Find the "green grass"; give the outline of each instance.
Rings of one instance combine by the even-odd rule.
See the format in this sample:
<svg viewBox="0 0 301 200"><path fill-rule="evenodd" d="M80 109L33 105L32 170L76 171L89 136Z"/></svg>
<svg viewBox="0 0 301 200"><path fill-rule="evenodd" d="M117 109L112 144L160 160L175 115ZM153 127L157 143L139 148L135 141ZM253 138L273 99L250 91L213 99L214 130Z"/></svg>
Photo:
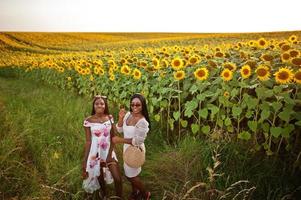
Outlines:
<svg viewBox="0 0 301 200"><path fill-rule="evenodd" d="M0 184L0 196L5 198L16 197L21 199L32 198L71 199L83 199L84 192L81 188L82 181L80 168L82 159L84 142L85 138L82 126L83 119L89 115L92 101L89 97L81 97L69 91L64 91L39 82L21 78L10 72L0 76ZM242 180L248 180L250 186L255 186L256 190L253 195L253 199L278 199L291 192L301 185L300 172L292 173L292 167L284 157L275 157L269 158L261 153L249 153L247 145L223 141L214 142L208 139L187 137L182 139L178 144L169 145L165 142L164 135L158 125L154 123L146 141L147 153L147 159L142 171L142 179L151 191L154 199L182 199L192 187L201 182L206 184L207 189L216 189L223 192L233 183ZM210 183L207 167L213 168L214 162L212 158L215 149L221 155L217 157L221 164L214 169L214 174L223 174ZM205 192L197 188L190 193L190 197L194 197L198 199L208 199ZM124 196L128 195L130 188L129 183L124 179ZM121 147L118 146L117 151L122 169ZM110 193L114 195L114 188L110 184L109 189ZM113 114L117 117L117 110L113 110Z"/></svg>

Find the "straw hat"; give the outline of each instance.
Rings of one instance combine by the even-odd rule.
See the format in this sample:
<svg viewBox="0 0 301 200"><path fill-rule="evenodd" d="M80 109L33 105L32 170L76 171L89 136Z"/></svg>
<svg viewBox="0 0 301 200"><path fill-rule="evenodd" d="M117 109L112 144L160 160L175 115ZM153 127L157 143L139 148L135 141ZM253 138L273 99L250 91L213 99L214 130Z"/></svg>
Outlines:
<svg viewBox="0 0 301 200"><path fill-rule="evenodd" d="M144 164L145 160L145 150L144 152L141 148L134 146L129 146L125 151L123 154L123 159L126 164L130 167L134 168L138 168L142 166Z"/></svg>

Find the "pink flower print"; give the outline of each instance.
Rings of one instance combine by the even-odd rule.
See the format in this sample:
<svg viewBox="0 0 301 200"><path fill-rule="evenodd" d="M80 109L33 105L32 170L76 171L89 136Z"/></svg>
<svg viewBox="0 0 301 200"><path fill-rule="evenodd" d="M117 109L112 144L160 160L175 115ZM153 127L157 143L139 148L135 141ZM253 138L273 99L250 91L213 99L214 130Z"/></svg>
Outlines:
<svg viewBox="0 0 301 200"><path fill-rule="evenodd" d="M99 130L95 130L94 133L98 138L101 134L101 131Z"/></svg>
<svg viewBox="0 0 301 200"><path fill-rule="evenodd" d="M101 148L105 150L105 148L106 150L108 146L108 142L107 144L106 139L102 139L100 142L100 144Z"/></svg>
<svg viewBox="0 0 301 200"><path fill-rule="evenodd" d="M109 134L108 129L106 128L103 129L104 135L106 138Z"/></svg>

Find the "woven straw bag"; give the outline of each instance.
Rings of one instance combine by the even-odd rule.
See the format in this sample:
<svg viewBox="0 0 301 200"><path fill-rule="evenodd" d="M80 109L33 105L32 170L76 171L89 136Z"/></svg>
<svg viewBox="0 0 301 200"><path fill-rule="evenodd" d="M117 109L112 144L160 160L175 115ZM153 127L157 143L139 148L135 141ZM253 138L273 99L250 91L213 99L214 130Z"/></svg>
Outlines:
<svg viewBox="0 0 301 200"><path fill-rule="evenodd" d="M134 168L138 168L142 166L144 164L145 160L145 151L142 150L144 149L134 146L129 146L125 151L123 154L123 159L126 164L130 167Z"/></svg>

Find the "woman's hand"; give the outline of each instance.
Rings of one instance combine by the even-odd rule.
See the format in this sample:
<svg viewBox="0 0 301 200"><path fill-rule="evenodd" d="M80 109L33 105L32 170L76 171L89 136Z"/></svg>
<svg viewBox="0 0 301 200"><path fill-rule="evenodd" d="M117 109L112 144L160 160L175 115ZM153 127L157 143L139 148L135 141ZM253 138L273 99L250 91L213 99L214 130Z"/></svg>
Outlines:
<svg viewBox="0 0 301 200"><path fill-rule="evenodd" d="M83 179L87 179L89 175L89 173L84 170L83 169L82 175Z"/></svg>
<svg viewBox="0 0 301 200"><path fill-rule="evenodd" d="M123 122L124 117L126 113L126 112L125 108L121 108L119 112L119 120L122 120Z"/></svg>

